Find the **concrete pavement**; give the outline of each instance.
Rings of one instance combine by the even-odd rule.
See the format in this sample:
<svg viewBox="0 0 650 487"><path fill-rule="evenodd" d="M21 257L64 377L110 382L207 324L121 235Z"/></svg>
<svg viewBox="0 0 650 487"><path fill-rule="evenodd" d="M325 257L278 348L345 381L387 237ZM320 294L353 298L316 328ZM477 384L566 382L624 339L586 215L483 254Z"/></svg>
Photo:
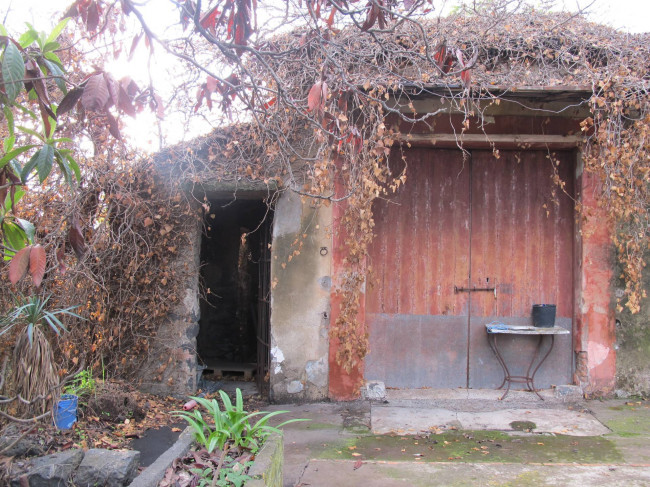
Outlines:
<svg viewBox="0 0 650 487"><path fill-rule="evenodd" d="M389 390L384 401L377 402L363 401L298 405L277 405L270 409L288 409L290 413L280 416L279 421L291 417L310 418L310 422L289 424L285 428L285 486L438 486L586 486L606 484L610 486L650 486L650 402L631 400L589 401L567 396L556 397L552 391L544 391L545 402L528 392L512 391L504 401L499 401L500 391L446 390Z"/></svg>

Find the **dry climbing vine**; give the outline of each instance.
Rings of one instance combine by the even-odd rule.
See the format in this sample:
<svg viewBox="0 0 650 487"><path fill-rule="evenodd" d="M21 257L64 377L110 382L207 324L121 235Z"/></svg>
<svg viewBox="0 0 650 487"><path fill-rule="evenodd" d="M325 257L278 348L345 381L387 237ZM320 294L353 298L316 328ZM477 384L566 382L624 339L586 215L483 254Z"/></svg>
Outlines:
<svg viewBox="0 0 650 487"><path fill-rule="evenodd" d="M339 284L341 310L330 332L342 345L337 360L350 371L368 352L366 331L357 318L368 269L365 260L373 234L372 201L404 184L406 174L391 168L389 154L409 144L399 142L414 123L432 129L436 115L461 114L457 135L485 123L484 109L522 87L590 89L592 117L584 123L587 146L584 169L596 175L601 184L600 202L616 222L615 243L625 271L627 307L636 312L644 293L640 281L648 245L648 81L649 35L627 35L567 14L543 14L525 7L513 12L508 1L481 2L478 11L460 10L448 19L406 14L375 15L373 22L334 22L311 11L301 29L240 46L214 42L197 26L194 37L188 34L182 42L160 43L181 58L190 80L203 80L196 100L194 88L172 98L182 112L196 111L212 121L213 95L222 111L243 122L216 130L212 135L173 147L156 156L158 161L172 163L156 187L170 185L169 197L155 191L150 167L120 154L125 164L114 166L117 157L98 162L77 197L43 191L44 218L49 252L58 250L67 225L74 225L68 208L78 208L81 228L88 251L57 285L77 290L74 296L84 302L90 322L79 328L95 357L108 356L117 363L128 364L127 347L142 358L146 340L170 311L179 277L170 270L170 258L183 248L182 220L194 210L171 186L189 181L198 189L203 182L263 182L271 192L293 191L307 198L346 205L342 223L345 230L346 269ZM415 101L435 96L445 101L434 113L418 113ZM74 344L63 352L72 360L82 351ZM566 109L549 107L539 113L550 116ZM333 15L343 6L331 2ZM230 75L217 77L226 65ZM154 267L163 273L154 277Z"/></svg>

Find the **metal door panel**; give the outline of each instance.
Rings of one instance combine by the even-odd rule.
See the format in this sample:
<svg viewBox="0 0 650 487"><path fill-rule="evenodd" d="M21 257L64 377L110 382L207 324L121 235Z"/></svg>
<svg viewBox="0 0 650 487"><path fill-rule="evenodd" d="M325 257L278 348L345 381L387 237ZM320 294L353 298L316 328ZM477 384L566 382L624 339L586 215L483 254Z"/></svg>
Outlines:
<svg viewBox="0 0 650 487"><path fill-rule="evenodd" d="M414 388L426 387L447 388L465 387L466 381L467 353L467 316L422 315L402 314L367 314L366 317L371 328L370 339L370 354L366 357L365 370L365 377L370 380L381 380L389 387Z"/></svg>

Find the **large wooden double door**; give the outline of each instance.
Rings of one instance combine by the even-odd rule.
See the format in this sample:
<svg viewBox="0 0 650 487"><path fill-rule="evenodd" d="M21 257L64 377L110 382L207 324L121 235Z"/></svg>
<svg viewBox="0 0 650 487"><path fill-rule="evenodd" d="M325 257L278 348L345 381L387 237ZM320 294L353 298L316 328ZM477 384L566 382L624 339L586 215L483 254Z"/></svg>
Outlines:
<svg viewBox="0 0 650 487"><path fill-rule="evenodd" d="M370 338L370 353L366 360L366 379L384 380L388 387L461 387L484 388L498 387L502 380L502 372L487 342L484 324L495 321L511 324L531 324L531 306L538 303L557 304L557 324L571 330L573 311L573 244L574 240L573 153L560 153L551 158L543 151L501 151L499 159L490 151L472 151L464 157L459 150L413 149L407 152L407 182L395 195L375 201L374 209L376 234L369 256L369 284L366 297L366 317ZM553 354L536 379L536 384L541 387L570 382L572 371L571 337L567 336L557 340ZM517 368L526 366L537 341L519 338L504 339L503 351L507 361ZM553 180L555 174L565 183L563 190Z"/></svg>

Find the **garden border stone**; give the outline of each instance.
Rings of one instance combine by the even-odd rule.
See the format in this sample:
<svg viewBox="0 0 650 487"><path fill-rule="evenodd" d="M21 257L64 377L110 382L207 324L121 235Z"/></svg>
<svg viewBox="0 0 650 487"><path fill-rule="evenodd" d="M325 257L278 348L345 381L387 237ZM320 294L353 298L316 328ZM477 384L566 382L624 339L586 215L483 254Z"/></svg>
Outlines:
<svg viewBox="0 0 650 487"><path fill-rule="evenodd" d="M265 439L264 444L255 458L255 461L247 474L253 478L245 483L246 487L283 487L283 463L284 459L283 436L281 433L273 433Z"/></svg>
<svg viewBox="0 0 650 487"><path fill-rule="evenodd" d="M163 478L168 467L170 467L175 459L184 456L189 450L195 440L192 427L188 426L184 430L179 436L175 443L168 449L155 461L150 465L137 477L133 481L129 487L156 487Z"/></svg>

